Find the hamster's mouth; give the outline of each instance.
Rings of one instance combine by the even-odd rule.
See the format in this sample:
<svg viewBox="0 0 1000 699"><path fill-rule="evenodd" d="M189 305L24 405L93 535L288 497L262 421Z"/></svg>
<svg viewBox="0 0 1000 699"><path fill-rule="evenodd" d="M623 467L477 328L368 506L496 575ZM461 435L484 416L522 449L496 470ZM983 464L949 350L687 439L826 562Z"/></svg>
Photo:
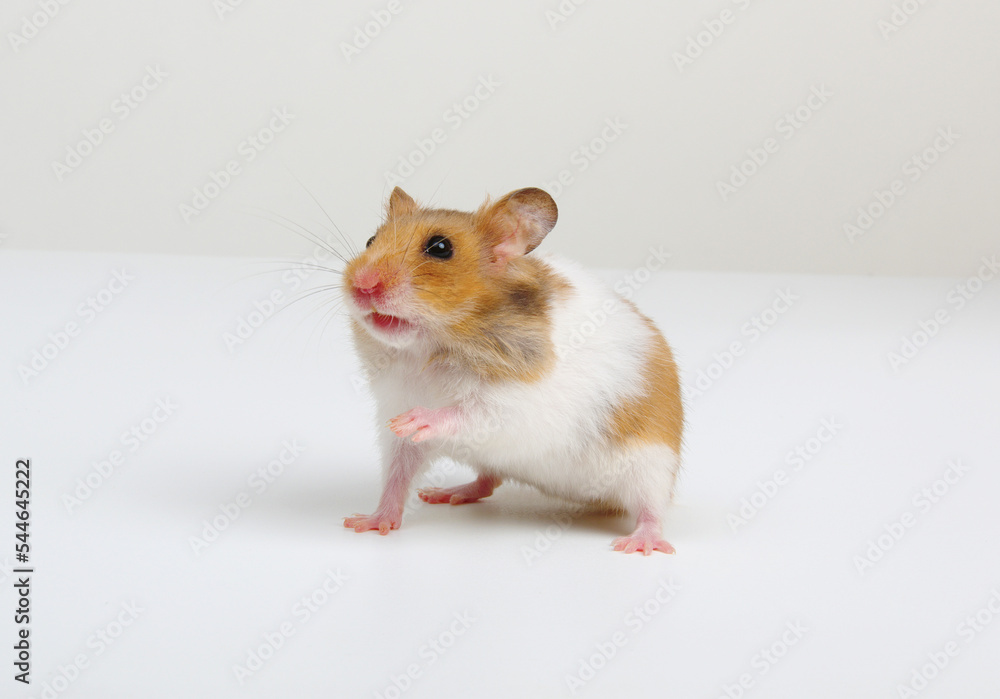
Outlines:
<svg viewBox="0 0 1000 699"><path fill-rule="evenodd" d="M382 314L376 311L373 311L365 317L366 321L383 332L392 333L399 333L406 332L413 329L414 325L408 321L398 317Z"/></svg>

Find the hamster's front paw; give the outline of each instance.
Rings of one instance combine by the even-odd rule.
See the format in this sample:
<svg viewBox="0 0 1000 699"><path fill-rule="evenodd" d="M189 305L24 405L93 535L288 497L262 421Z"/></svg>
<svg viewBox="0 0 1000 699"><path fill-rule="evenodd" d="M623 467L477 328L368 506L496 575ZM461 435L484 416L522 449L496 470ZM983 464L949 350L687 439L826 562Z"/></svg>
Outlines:
<svg viewBox="0 0 1000 699"><path fill-rule="evenodd" d="M432 438L452 436L457 432L458 410L454 407L435 409L416 407L396 417L389 421L389 426L396 435L402 438L411 437L413 442L421 442Z"/></svg>
<svg viewBox="0 0 1000 699"><path fill-rule="evenodd" d="M380 535L387 535L391 530L400 528L401 518L394 518L388 515L377 513L371 515L362 515L356 514L353 516L344 518L344 524L345 528L352 528L358 533L376 529Z"/></svg>

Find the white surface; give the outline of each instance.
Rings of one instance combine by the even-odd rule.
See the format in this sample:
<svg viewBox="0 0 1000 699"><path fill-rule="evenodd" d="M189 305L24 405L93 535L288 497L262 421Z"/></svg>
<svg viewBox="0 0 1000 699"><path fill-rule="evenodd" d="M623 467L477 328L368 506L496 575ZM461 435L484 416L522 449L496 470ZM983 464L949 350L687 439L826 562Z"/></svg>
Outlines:
<svg viewBox="0 0 1000 699"><path fill-rule="evenodd" d="M505 484L488 502L470 506L420 506L407 514L402 529L384 538L343 529L341 516L374 508L380 486L369 407L353 385L355 365L338 318L320 335L322 313L306 316L310 301L287 307L232 355L222 340L256 301L282 285L274 276L248 276L269 266L231 260L5 252L0 257L4 370L0 376L0 481L0 561L13 562L12 488L15 458L33 459L33 686L28 692L11 680L12 614L4 612L0 630L3 697L34 696L80 653L91 665L59 697L376 697L413 662L421 672L403 697L572 697L565 681L596 648L622 632L626 643L578 696L715 698L747 672L754 682L744 697L888 697L950 639L961 651L919 697L993 698L999 686L1000 618L969 642L956 629L1000 587L997 529L1000 281L990 281L910 363L893 373L885 355L946 301L957 280L662 273L642 287L637 299L674 343L688 389L717 353L739 340L746 351L703 395L690 398L685 475L666 533L679 553L646 558L612 553L609 542L632 523L593 515L578 519L529 565L524 554L569 506ZM71 515L62 501L94 464L122 445L120 434L152 413L159 397L173 400L177 411ZM910 500L957 458L970 470L874 567L860 576L853 559L906 511L918 512ZM751 521L734 533L725 518L830 418L844 426ZM16 370L53 330L79 320L84 331L26 386ZM198 556L188 539L244 490L253 504ZM232 669L287 620L296 631L243 687ZM76 308L123 267L135 279L92 323L78 317ZM279 455L284 440L297 440L305 450L262 495L246 479ZM292 611L298 600L321 586L329 568L347 575L342 588L304 624ZM137 620L99 657L87 638L110 623L128 601L143 608ZM780 288L799 297L758 341L743 333L743 325L770 306ZM764 676L755 655L797 621L808 631ZM654 596L662 580L677 583L677 595L638 629L626 616ZM472 615L471 627L439 658L423 644L448 630L458 612ZM11 578L0 583L0 609L15 605Z"/></svg>
<svg viewBox="0 0 1000 699"><path fill-rule="evenodd" d="M518 187L544 186L558 197L564 224L547 244L590 265L630 266L629 249L608 245L608 238L628 234L640 246L666 243L675 269L747 271L965 275L979 255L991 251L998 224L1000 91L995 88L1000 59L1000 4L980 1L852 0L825 3L736 1L619 3L560 0L471 3L464 0L287 3L276 0L150 3L110 0L66 3L24 44L10 41L50 0L11 0L0 5L3 165L0 171L0 230L10 248L267 255L286 254L290 242L252 214L263 209L301 220L315 210L296 177L317 195L345 231L367 230L390 189L385 176L414 152L421 162L403 184L417 199L466 210ZM906 189L853 245L842 228L897 180ZM232 160L241 170L203 212L186 223L179 211ZM111 130L72 173L60 179L52 167L106 118ZM759 160L769 138L777 149L738 192L724 200L716 187L756 152ZM268 125L274 109L286 109L292 120L259 152L241 145ZM939 127L959 134L926 171L905 162L933 147ZM349 61L342 48L373 22L372 13L391 20ZM148 69L165 73L133 108L120 95L140 87ZM674 57L687 51L696 57L680 71ZM605 128L608 118L624 124L620 133ZM416 150L418 141L434 146L428 157ZM453 106L468 99L467 119ZM563 170L573 183L555 188ZM815 88L829 94L822 102L810 96ZM566 7L566 22L551 18ZM238 5L220 16L216 6Z"/></svg>

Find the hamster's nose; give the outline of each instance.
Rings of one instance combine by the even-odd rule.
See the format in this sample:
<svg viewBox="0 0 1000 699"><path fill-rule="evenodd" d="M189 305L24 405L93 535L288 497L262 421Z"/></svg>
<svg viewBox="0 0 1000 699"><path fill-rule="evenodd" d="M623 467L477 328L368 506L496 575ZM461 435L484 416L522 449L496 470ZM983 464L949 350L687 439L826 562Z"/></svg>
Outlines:
<svg viewBox="0 0 1000 699"><path fill-rule="evenodd" d="M355 275L353 281L353 285L356 291L362 295L369 296L377 294L382 289L382 281L379 274L374 268L367 267L358 271Z"/></svg>

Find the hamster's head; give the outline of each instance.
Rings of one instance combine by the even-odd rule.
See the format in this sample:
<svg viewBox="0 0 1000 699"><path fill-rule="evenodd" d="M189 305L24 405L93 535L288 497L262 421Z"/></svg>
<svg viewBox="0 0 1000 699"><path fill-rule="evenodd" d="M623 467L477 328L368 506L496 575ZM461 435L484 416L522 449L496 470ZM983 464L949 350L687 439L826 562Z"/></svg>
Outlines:
<svg viewBox="0 0 1000 699"><path fill-rule="evenodd" d="M389 346L404 347L420 341L440 342L447 337L475 331L510 281L511 266L517 264L517 259L533 250L555 225L558 210L552 197L538 188L519 189L494 202L488 200L474 213L422 207L397 186L387 201L385 221L344 271L343 284L349 313L370 336Z"/></svg>

